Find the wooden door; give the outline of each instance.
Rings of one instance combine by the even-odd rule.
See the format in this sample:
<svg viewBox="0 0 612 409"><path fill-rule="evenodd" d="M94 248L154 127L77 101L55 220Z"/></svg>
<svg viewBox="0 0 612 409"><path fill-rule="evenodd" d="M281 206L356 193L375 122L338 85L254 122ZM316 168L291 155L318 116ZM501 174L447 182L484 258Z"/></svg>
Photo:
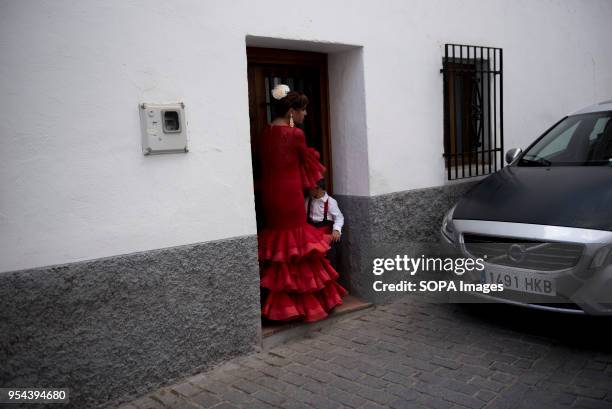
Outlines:
<svg viewBox="0 0 612 409"><path fill-rule="evenodd" d="M253 175L256 180L258 167L256 151L260 135L265 126L270 123L272 119L270 106L271 98L271 91L277 83L287 84L293 90L304 93L309 99L305 121L300 127L305 132L307 145L316 149L321 154L321 162L327 167L326 178L326 187L329 193L333 192L331 166L331 158L329 134L329 116L327 62L327 54L274 49L247 47L249 103L251 142L253 165ZM262 212L257 211L258 228L263 225ZM256 193L256 206L259 210L259 198Z"/></svg>

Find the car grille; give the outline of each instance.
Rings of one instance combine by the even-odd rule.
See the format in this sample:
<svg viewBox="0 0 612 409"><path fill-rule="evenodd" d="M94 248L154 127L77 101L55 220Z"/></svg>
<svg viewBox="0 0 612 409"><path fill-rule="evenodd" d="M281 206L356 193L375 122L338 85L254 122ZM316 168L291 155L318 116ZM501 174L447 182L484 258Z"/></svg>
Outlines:
<svg viewBox="0 0 612 409"><path fill-rule="evenodd" d="M474 257L485 258L487 263L521 268L545 271L554 271L574 267L579 261L584 249L583 244L571 243L538 241L526 239L491 236L463 233L466 250Z"/></svg>

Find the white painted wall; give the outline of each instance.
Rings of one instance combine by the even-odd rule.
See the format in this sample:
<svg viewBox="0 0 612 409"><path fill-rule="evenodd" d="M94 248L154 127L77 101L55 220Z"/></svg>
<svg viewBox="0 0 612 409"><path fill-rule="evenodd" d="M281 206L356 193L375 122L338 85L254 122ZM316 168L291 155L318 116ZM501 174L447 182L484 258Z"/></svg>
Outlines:
<svg viewBox="0 0 612 409"><path fill-rule="evenodd" d="M565 113L612 96L612 53L608 43L612 35L612 3L608 0L463 0L312 1L293 5L281 1L115 0L84 1L0 0L0 223L0 272L245 235L256 233L251 178L245 39L247 35L309 42L303 47L331 53L356 51L335 44L362 47L363 89L331 85L332 110L342 122L332 123L336 187L343 194L372 195L445 184L442 154L442 80L440 72L443 43L451 42L504 48L505 147L523 146ZM185 101L191 152L149 158L141 155L137 103ZM367 183L357 183L348 159L343 162L341 148L350 149L349 137L355 130L359 147L367 147ZM342 110L340 96L366 96L355 123L350 123L350 110ZM331 56L330 71L339 67L343 57Z"/></svg>
<svg viewBox="0 0 612 409"><path fill-rule="evenodd" d="M2 1L0 8L0 110L3 119L0 124L0 271L81 260L249 234L256 232L253 205L244 33L224 29L225 22L211 17L215 5L195 2L133 1L20 1ZM138 102L186 102L190 153L147 157L141 155Z"/></svg>
<svg viewBox="0 0 612 409"><path fill-rule="evenodd" d="M330 108L332 143L332 161L334 184L334 194L368 196L370 191L369 180L367 125L365 86L364 82L363 49L357 48L352 50L329 54L328 63L330 90Z"/></svg>

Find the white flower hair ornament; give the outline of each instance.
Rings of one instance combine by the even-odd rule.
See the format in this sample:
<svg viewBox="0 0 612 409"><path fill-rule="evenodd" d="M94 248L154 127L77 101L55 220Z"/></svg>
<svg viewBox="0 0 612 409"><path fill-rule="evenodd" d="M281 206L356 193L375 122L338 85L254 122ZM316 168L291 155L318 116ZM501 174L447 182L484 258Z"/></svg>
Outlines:
<svg viewBox="0 0 612 409"><path fill-rule="evenodd" d="M277 84L273 89L271 92L273 97L277 100L279 100L287 96L287 95L290 91L290 87L284 84Z"/></svg>

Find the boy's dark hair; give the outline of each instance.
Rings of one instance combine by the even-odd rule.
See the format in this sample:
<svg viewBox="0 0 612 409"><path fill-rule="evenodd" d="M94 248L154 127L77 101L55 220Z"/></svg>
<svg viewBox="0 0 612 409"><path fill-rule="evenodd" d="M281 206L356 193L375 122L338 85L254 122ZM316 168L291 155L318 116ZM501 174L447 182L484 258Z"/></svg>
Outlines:
<svg viewBox="0 0 612 409"><path fill-rule="evenodd" d="M321 179L316 182L316 187L318 187L325 191L326 188L325 179Z"/></svg>

